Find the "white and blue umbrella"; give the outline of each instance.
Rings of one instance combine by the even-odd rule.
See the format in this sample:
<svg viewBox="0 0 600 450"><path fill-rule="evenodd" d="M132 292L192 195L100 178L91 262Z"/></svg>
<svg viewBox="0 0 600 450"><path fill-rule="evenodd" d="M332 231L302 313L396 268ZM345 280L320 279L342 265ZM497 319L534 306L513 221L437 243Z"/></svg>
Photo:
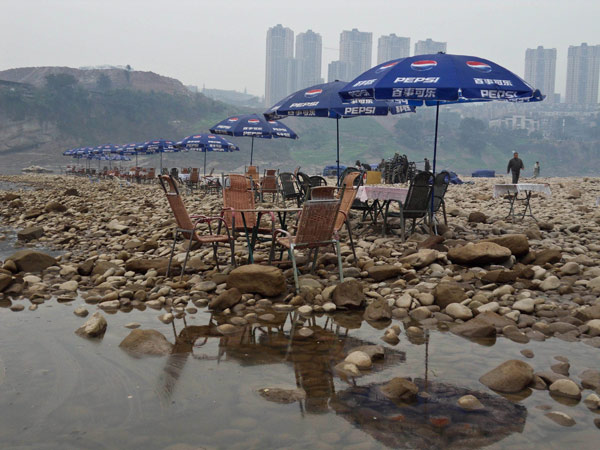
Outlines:
<svg viewBox="0 0 600 450"><path fill-rule="evenodd" d="M544 96L516 74L493 62L479 57L438 53L439 54L421 55L389 61L374 67L360 75L340 90L340 95L345 101L361 99L392 100L404 100L413 105L436 106L436 120L434 146L433 171L435 176L437 149L437 139L440 104L495 101L530 102L543 100Z"/></svg>
<svg viewBox="0 0 600 450"><path fill-rule="evenodd" d="M391 114L399 114L409 112L415 112L415 106L410 106L407 100L376 100L372 98L358 99L343 101L338 93L348 83L344 81L333 81L312 86L298 91L279 101L263 114L267 120L281 119L289 116L302 117L323 117L336 119L336 137L337 147L336 160L338 179L340 174L339 155L339 119L363 116L379 116Z"/></svg>
<svg viewBox="0 0 600 450"><path fill-rule="evenodd" d="M245 115L232 116L214 125L210 130L211 133L233 136L244 136L252 138L250 165L252 165L253 159L253 150L254 138L272 139L273 138L284 138L297 139L298 137L296 133L288 127L280 122L275 120L266 120L263 116L256 114L247 114Z"/></svg>
<svg viewBox="0 0 600 450"><path fill-rule="evenodd" d="M239 151L239 147L222 137L217 135L203 133L205 134L198 134L189 136L176 143L175 147L187 150L192 149L196 151L200 151L204 153L204 174L206 177L206 155L208 151L223 152Z"/></svg>
<svg viewBox="0 0 600 450"><path fill-rule="evenodd" d="M160 153L160 173L162 173L162 163L163 153L168 153L180 151L174 147L175 142L170 140L164 139L158 139L154 140L148 141L140 145L136 149L141 153L145 153L149 154L154 153Z"/></svg>

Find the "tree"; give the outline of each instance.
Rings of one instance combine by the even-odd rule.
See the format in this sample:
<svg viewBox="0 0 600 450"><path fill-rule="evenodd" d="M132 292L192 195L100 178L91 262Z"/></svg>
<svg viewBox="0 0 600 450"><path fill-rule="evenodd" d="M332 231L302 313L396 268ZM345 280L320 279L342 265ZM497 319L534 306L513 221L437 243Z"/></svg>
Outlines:
<svg viewBox="0 0 600 450"><path fill-rule="evenodd" d="M112 89L112 81L108 75L104 73L101 73L96 81L96 85L97 89L101 92L106 92Z"/></svg>
<svg viewBox="0 0 600 450"><path fill-rule="evenodd" d="M46 86L49 90L61 92L74 89L78 83L77 79L73 75L61 73L57 74L51 74L45 76Z"/></svg>

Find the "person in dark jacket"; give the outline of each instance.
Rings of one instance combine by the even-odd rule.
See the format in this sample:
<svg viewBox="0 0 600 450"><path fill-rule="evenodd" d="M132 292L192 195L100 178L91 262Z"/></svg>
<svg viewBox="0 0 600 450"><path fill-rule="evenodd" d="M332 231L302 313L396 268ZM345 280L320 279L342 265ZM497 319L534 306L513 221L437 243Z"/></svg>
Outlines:
<svg viewBox="0 0 600 450"><path fill-rule="evenodd" d="M508 162L507 171L507 175L510 171L512 174L512 184L517 184L520 176L520 171L525 169L522 160L518 157L518 153L514 151L514 157Z"/></svg>
<svg viewBox="0 0 600 450"><path fill-rule="evenodd" d="M425 171L431 171L431 168L429 160L426 157L424 160L425 163L424 168Z"/></svg>

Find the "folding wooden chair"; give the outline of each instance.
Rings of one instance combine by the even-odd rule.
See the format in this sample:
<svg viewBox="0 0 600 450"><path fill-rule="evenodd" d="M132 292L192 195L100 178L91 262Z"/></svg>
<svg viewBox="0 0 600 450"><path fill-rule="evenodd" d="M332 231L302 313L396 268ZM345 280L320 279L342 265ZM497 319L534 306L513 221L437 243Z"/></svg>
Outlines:
<svg viewBox="0 0 600 450"><path fill-rule="evenodd" d="M343 281L343 273L339 241L334 231L334 227L340 204L339 200L309 200L304 203L302 211L298 220L296 236L292 236L289 232L278 228L273 235L269 260L270 264L274 258L275 248L277 244L288 250L288 255L292 262L296 292L299 291L298 269L296 264L295 249L304 248L314 252L312 267L313 272L316 266L319 248L333 244L337 252L340 281Z"/></svg>
<svg viewBox="0 0 600 450"><path fill-rule="evenodd" d="M172 176L168 175L162 175L158 178L165 193L176 220L177 226L174 233L174 238L167 270L167 277L169 276L173 257L178 236L180 233L188 242L185 258L181 273L181 279L183 276L193 242L201 244L211 244L213 248L214 259L219 270L219 264L217 252L218 244L223 243L228 244L231 252L231 263L235 267L235 242L223 217L209 217L201 215L189 215L177 188L176 183ZM213 234L212 225L214 221L220 222L217 233L219 233L223 225L226 234ZM198 225L207 223L209 235L199 235ZM195 219L194 223L191 219Z"/></svg>

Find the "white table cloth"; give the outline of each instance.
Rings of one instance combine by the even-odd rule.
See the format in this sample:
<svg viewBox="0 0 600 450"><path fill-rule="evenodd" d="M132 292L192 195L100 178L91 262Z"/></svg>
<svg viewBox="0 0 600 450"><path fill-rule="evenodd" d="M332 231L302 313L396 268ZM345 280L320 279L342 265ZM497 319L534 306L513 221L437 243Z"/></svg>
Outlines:
<svg viewBox="0 0 600 450"><path fill-rule="evenodd" d="M361 201L365 202L368 200L378 200L383 201L396 200L403 203L407 197L408 189L388 186L367 185L365 186L359 186L357 193L357 198Z"/></svg>
<svg viewBox="0 0 600 450"><path fill-rule="evenodd" d="M494 185L493 197L496 198L505 195L510 194L508 195L517 194L523 192L540 192L548 196L552 195L549 184L518 183L520 184L500 184Z"/></svg>

